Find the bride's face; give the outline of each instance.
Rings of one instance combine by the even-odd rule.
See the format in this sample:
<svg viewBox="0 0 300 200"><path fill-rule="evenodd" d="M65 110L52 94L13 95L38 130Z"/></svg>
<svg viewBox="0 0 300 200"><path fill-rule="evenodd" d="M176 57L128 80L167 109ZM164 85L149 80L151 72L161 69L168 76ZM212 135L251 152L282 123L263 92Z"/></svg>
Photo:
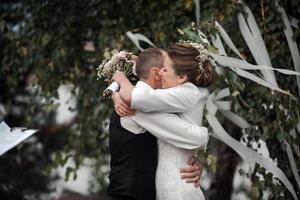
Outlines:
<svg viewBox="0 0 300 200"><path fill-rule="evenodd" d="M173 63L169 56L166 55L164 62L164 66L161 69L159 73L161 77L162 84L162 88L169 88L174 87L180 84L181 84L186 81L186 76L178 75L176 74L174 69L173 67Z"/></svg>

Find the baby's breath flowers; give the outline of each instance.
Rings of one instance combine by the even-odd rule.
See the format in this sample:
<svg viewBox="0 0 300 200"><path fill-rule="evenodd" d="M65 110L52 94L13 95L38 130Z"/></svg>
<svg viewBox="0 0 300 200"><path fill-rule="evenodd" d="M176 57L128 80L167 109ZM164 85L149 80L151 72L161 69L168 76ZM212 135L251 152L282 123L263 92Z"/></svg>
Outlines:
<svg viewBox="0 0 300 200"><path fill-rule="evenodd" d="M208 50L203 44L190 41L191 40L181 40L180 39L179 44L188 44L192 46L193 47L198 50L199 54L196 58L199 63L199 70L200 74L204 69L203 68L203 63L207 61L209 58L209 52Z"/></svg>
<svg viewBox="0 0 300 200"><path fill-rule="evenodd" d="M117 91L119 89L119 85L115 82L111 82L111 79L115 71L120 71L124 73L127 78L131 81L136 81L137 79L135 72L135 66L137 58L137 56L133 55L131 52L121 51L112 56L109 60L106 60L101 63L97 69L97 80L102 79L110 85L104 91L102 96L106 98L111 97L112 93Z"/></svg>
<svg viewBox="0 0 300 200"><path fill-rule="evenodd" d="M187 44L192 46L193 47L198 50L199 54L196 58L199 64L198 72L201 73L204 71L204 64L208 59L209 61L209 51L213 50L214 49L210 44L208 40L206 35L197 28L195 23L193 23L184 29L178 29L179 33L182 35L182 39L177 43L182 44Z"/></svg>

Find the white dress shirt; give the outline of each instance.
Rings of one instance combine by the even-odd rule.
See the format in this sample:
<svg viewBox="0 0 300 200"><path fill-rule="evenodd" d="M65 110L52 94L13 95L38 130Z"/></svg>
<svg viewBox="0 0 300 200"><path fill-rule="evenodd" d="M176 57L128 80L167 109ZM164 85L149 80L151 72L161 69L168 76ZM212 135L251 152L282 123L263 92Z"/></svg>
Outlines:
<svg viewBox="0 0 300 200"><path fill-rule="evenodd" d="M133 90L132 97L132 102L131 107L139 111L132 117L121 118L121 123L122 127L136 134L142 133L147 130L158 138L179 148L188 149L195 149L201 147L205 147L208 142L208 131L206 127L200 127L202 121L202 117L204 104L204 99L208 93L206 88L198 88L191 83L185 83L176 87L167 89L161 89L155 90L147 84L145 82L139 81Z"/></svg>

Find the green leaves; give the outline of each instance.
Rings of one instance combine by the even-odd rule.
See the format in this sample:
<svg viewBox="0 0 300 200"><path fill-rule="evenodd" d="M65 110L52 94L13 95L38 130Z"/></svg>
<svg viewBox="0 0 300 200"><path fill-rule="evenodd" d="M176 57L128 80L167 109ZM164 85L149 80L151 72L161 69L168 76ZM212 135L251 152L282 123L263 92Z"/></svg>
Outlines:
<svg viewBox="0 0 300 200"><path fill-rule="evenodd" d="M67 167L65 174L65 181L68 181L71 174L72 172L73 174L73 179L74 181L77 177L77 175L76 171L78 171L76 169L71 167Z"/></svg>
<svg viewBox="0 0 300 200"><path fill-rule="evenodd" d="M59 152L59 151L55 153L54 158L54 163L56 167L64 167L68 160L70 158L74 155L71 154L67 155L63 158L63 156L62 152Z"/></svg>
<svg viewBox="0 0 300 200"><path fill-rule="evenodd" d="M51 97L57 97L57 89L60 84L69 83L73 84L75 89L77 105L74 109L78 112L77 121L67 130L52 133L52 137L56 138L55 143L42 134L38 141L42 143L47 151L33 162L43 170L50 160L55 167L64 166L69 159L75 160L75 165L66 169L65 180L76 178L76 172L86 156L94 160L95 180L98 184L94 191L104 190L106 182L105 177L107 171L101 169L108 165L108 136L107 131L108 119L112 109L111 101L102 99L100 92L107 85L100 81L96 81L96 68L104 58L114 50L126 49L135 53L139 52L126 35L127 31L142 33L159 47L166 47L181 38L176 30L185 27L195 19L192 1L177 1L163 0L159 2L149 1L100 1L96 0L84 1L76 0L68 1L52 0L50 1L21 1L5 2L0 4L0 48L1 52L0 81L0 104L4 106L8 113L7 119L18 125L25 125L41 129L48 126L55 128L55 111L58 105L51 103ZM277 160L278 164L292 182L292 175L287 158L284 140L288 141L294 150L293 146L300 146L299 132L292 137L289 132L296 127L300 114L299 101L265 88L238 76L234 71L224 69L224 74L217 77L211 89L229 87L232 94L233 111L247 120L253 126L245 131L248 136L249 144L260 139L265 140L270 153L270 157ZM273 66L282 66L289 70L293 69L290 51L284 37L282 20L275 8L274 1L268 0L259 2L247 0L245 2L253 12L272 62ZM235 1L219 0L221 1L201 1L201 30L207 34L214 34L217 29L214 21L218 20L222 25L243 57L250 63L255 63L238 29L237 13L243 11L243 6ZM269 173L262 170L258 170L265 180L253 179L251 198L261 199L263 191L270 189L272 193L269 198L280 199L280 193L285 191L284 186L273 184ZM277 81L280 88L288 88L293 95L297 94L296 78L291 76L284 76L275 72ZM299 17L298 0L280 2L290 16ZM206 157L211 163L211 171L215 171L218 158L216 157L217 145L210 145L211 153ZM33 82L38 89L28 92L27 88L29 82ZM16 102L18 96L30 97L28 102ZM94 51L85 51L84 47L87 42L94 46ZM292 29L296 32L293 37L295 41L299 41L299 30ZM237 56L229 49L225 49L229 56ZM44 157L49 159L42 165L39 158ZM187 29L186 33L191 39L195 36ZM31 76L36 77L34 81L29 81ZM54 160L49 158L54 151ZM17 116L15 110L21 111ZM295 164L300 165L298 158ZM0 174L6 171L0 169ZM12 154L12 161L16 156Z"/></svg>

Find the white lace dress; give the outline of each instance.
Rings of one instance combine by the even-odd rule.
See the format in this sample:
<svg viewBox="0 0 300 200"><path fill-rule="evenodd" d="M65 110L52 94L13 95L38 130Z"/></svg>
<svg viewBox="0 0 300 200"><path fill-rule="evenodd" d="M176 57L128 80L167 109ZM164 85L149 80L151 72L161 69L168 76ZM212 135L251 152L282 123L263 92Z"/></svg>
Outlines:
<svg viewBox="0 0 300 200"><path fill-rule="evenodd" d="M168 113L176 113L177 117L187 122L200 126L202 125L203 110L208 92L206 88L199 88L188 82L174 88L157 90L154 90L145 84L141 84L133 90L132 97L131 107L139 111L133 119L138 124L149 131L158 138L158 163L156 175L156 196L157 200L203 200L205 199L200 187L195 188L193 183L187 183L181 179L180 168L184 168L187 167L187 161L195 154L195 148L191 144L196 141L192 141L190 136L188 139L172 133L176 132L175 128L170 132L171 137L166 137L167 133L157 133L164 131L154 126L153 122L156 120L156 124L164 124L170 127L178 127L177 122L170 122L170 118L160 118L158 122L155 112ZM194 137L200 147L205 148L208 141L208 134L197 131ZM186 134L190 131L189 128L185 128L184 134Z"/></svg>
<svg viewBox="0 0 300 200"><path fill-rule="evenodd" d="M176 147L161 140L158 140L158 153L159 151L158 160L158 165L156 175L156 194L157 200L205 200L204 195L199 187L195 188L193 184L187 183L183 180L181 178L179 170L181 168L186 167L186 163L189 158L193 155L194 151L190 150L180 149Z"/></svg>

